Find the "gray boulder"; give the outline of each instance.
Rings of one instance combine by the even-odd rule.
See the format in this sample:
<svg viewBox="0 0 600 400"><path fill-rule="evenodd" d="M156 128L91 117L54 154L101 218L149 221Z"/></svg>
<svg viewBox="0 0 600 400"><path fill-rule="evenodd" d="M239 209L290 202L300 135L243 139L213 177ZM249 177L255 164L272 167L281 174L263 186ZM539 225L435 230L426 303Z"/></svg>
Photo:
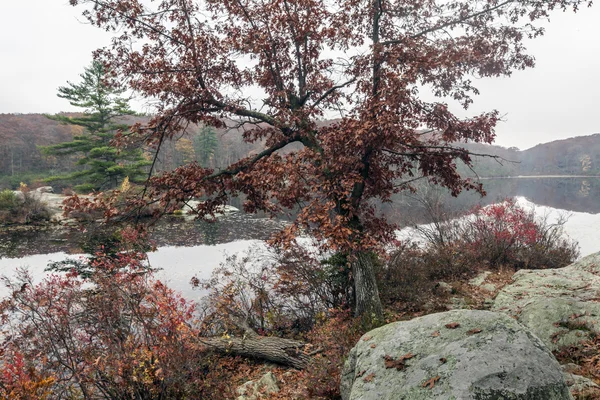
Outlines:
<svg viewBox="0 0 600 400"><path fill-rule="evenodd" d="M54 191L53 187L49 186L43 186L38 188L34 190L39 193L54 193Z"/></svg>
<svg viewBox="0 0 600 400"><path fill-rule="evenodd" d="M343 400L415 400L438 399L473 400L555 400L572 399L559 364L541 341L513 319L505 315L488 311L466 310L456 310L447 312L429 315L404 322L396 322L373 330L364 335L350 353L342 374L341 391Z"/></svg>
<svg viewBox="0 0 600 400"><path fill-rule="evenodd" d="M238 395L237 400L257 400L266 397L270 394L278 392L280 390L275 377L271 372L266 372L258 381L249 381L237 388Z"/></svg>
<svg viewBox="0 0 600 400"><path fill-rule="evenodd" d="M17 201L21 203L25 201L25 194L23 192L19 191L13 191L14 194Z"/></svg>
<svg viewBox="0 0 600 400"><path fill-rule="evenodd" d="M600 263L600 253L596 253L566 267L558 269L536 270L520 270L513 277L513 283L505 286L497 295L491 310L507 313L527 327L553 351L567 345L572 345L589 338L597 333L600 319Z"/></svg>

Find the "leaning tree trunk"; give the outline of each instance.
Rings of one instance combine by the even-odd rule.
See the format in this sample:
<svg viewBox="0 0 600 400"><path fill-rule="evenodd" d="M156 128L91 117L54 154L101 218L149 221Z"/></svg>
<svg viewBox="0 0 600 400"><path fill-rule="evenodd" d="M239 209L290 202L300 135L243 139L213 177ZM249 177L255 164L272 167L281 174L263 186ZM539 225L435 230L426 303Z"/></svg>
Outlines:
<svg viewBox="0 0 600 400"><path fill-rule="evenodd" d="M355 299L355 316L361 316L371 322L379 321L383 321L383 308L381 304L378 288L375 275L373 254L364 251L358 253L352 263L352 272L354 281Z"/></svg>

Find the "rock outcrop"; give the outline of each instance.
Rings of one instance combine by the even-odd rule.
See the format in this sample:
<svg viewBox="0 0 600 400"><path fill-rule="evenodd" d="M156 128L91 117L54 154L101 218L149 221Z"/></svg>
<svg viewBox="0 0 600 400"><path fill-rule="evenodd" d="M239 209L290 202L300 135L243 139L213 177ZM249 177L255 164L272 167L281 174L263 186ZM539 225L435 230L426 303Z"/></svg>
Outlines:
<svg viewBox="0 0 600 400"><path fill-rule="evenodd" d="M589 338L597 332L600 315L600 253L596 253L566 267L558 269L536 270L520 270L513 277L513 282L502 289L495 298L492 310L507 313L528 328L552 350L568 345L572 345Z"/></svg>
<svg viewBox="0 0 600 400"><path fill-rule="evenodd" d="M404 322L397 322L373 330L364 335L350 353L342 374L341 392L343 400L413 400L436 399L477 400L497 399L514 400L555 400L572 399L559 364L541 341L513 319L506 315L485 311L458 310L442 313L432 314Z"/></svg>

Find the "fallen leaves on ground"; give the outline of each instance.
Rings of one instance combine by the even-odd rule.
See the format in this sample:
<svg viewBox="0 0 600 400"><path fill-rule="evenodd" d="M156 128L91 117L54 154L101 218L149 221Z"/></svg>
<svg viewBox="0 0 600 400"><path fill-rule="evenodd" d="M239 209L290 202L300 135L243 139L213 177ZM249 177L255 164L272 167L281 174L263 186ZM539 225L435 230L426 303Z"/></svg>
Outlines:
<svg viewBox="0 0 600 400"><path fill-rule="evenodd" d="M395 368L399 371L404 369L406 366L405 361L414 357L415 355L411 353L408 353L395 360L394 358L388 355L384 356L385 362L384 360L385 367L386 369Z"/></svg>
<svg viewBox="0 0 600 400"><path fill-rule="evenodd" d="M368 375L362 380L367 383L372 382L375 376L375 375L376 374L372 373Z"/></svg>

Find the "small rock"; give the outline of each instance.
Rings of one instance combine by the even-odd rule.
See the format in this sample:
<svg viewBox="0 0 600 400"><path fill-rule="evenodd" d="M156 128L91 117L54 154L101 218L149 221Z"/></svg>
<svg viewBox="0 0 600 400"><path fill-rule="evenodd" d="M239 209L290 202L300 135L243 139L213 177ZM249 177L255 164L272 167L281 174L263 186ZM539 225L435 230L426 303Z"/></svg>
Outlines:
<svg viewBox="0 0 600 400"><path fill-rule="evenodd" d="M587 390L594 389L600 389L598 385L590 379L576 374L564 373L565 380L571 391L575 393L579 392L583 392Z"/></svg>
<svg viewBox="0 0 600 400"><path fill-rule="evenodd" d="M453 289L452 285L442 281L441 281L436 284L435 289L438 293L449 294L453 293Z"/></svg>
<svg viewBox="0 0 600 400"><path fill-rule="evenodd" d="M491 273L490 271L483 271L483 272L479 274L474 278L473 278L467 282L472 286L481 286L487 278Z"/></svg>
<svg viewBox="0 0 600 400"><path fill-rule="evenodd" d="M469 307L467 301L462 297L454 297L450 298L450 303L445 307L449 310L453 310L468 309Z"/></svg>
<svg viewBox="0 0 600 400"><path fill-rule="evenodd" d="M487 284L480 285L481 289L482 289L489 292L493 292L497 290L497 289L496 285L489 283Z"/></svg>
<svg viewBox="0 0 600 400"><path fill-rule="evenodd" d="M34 190L39 193L54 193L54 191L53 187L49 186L43 186L38 188Z"/></svg>
<svg viewBox="0 0 600 400"><path fill-rule="evenodd" d="M245 383L237 389L238 396L236 400L256 400L262 398L264 394L269 394L279 392L279 387L276 379L272 372L267 372L257 381L249 381Z"/></svg>

